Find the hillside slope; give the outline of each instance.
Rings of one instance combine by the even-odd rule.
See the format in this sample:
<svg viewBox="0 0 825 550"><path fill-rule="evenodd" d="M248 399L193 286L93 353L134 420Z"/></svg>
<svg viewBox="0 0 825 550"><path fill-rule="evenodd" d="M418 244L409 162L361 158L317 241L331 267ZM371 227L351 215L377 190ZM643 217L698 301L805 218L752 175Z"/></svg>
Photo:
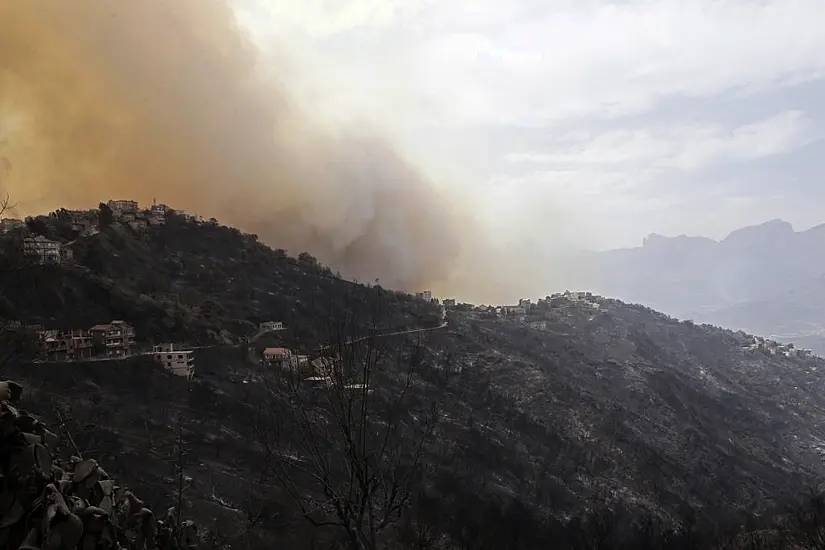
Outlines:
<svg viewBox="0 0 825 550"><path fill-rule="evenodd" d="M384 338L401 351L419 342L424 346L408 415L396 421L404 425L415 420L415 410L434 400L440 417L433 437L426 442L421 484L403 523L385 535L394 547L422 548L415 540L426 529L434 548L615 548L580 540L605 520L598 510L628 511L624 521L611 520L603 527L635 549L647 523L637 520L641 511L693 538L693 526L708 533L720 525L736 525L780 511L825 474L820 453L825 444L819 431L825 420L821 359L771 356L749 347L754 340L745 334L676 320L646 308L604 298L594 304L563 299L531 307L527 320L546 320L545 330L534 329L516 319L468 307L451 308L445 328ZM120 225L76 243L76 267L23 266L3 278L3 305L22 320L81 325L117 317L133 322L147 338L182 339L222 345L196 350L196 376L193 381L172 377L147 358L57 366L13 361L2 374L25 384L24 404L63 428L83 451L164 510L174 492L169 473L182 440L186 445L187 513L215 537L253 548L329 546L335 537L329 530L310 530L282 487L266 476L260 430L289 411L290 403L274 399L270 389L280 384L277 373L258 364L242 338L256 332L255 323L274 318L291 326L281 337L310 348L321 343L321 323L342 315L354 322L385 329L439 327L438 309L412 297L339 280L305 256L295 260L229 228L173 222L141 238ZM386 364L376 396L404 377L398 364ZM693 539L679 548L705 548ZM162 297L178 293L177 304Z"/></svg>
<svg viewBox="0 0 825 550"><path fill-rule="evenodd" d="M599 312L574 302L547 311L548 329L539 333L518 323L469 312L453 314L449 333L434 335L440 347L467 366L455 390L470 400L466 418L500 437L496 457L476 457L489 467L498 463L498 480L508 471L510 484L543 473L546 492L555 495L542 503L549 508L587 493L595 476L612 491L632 501L673 512L686 505L698 506L706 514L725 514L733 510L764 511L825 473L820 454L825 445L819 428L825 420L825 399L821 374L825 365L821 359L777 357L746 348L754 341L745 334L678 321L648 309L605 299Z"/></svg>
<svg viewBox="0 0 825 550"><path fill-rule="evenodd" d="M697 318L725 326L736 327L761 335L770 336L782 341L792 342L799 346L809 348L821 356L825 356L825 293L825 274L779 295L752 301L708 312Z"/></svg>
<svg viewBox="0 0 825 550"><path fill-rule="evenodd" d="M0 270L0 316L57 328L82 328L120 318L136 327L138 340L183 341L201 344L238 342L241 337L256 334L259 322L274 320L282 321L299 335L306 331L313 332L316 318L344 308L368 308L372 296L380 294L387 310L382 317L386 329L437 321L435 309L407 295L356 285L337 277L307 253L295 258L261 244L254 235L243 234L236 229L209 223L195 223L171 214L165 226L151 228L145 233L138 233L118 222L100 233L72 241L75 265L59 266L22 265ZM59 226L61 221L47 218L45 223Z"/></svg>

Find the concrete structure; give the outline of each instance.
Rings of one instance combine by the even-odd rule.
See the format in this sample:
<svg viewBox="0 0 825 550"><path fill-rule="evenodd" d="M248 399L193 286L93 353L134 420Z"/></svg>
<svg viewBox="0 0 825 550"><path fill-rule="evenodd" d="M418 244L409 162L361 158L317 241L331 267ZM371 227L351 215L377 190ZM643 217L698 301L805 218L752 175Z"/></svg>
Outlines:
<svg viewBox="0 0 825 550"><path fill-rule="evenodd" d="M157 203L155 199L150 209L150 213L153 215L157 215L165 217L170 209L166 204Z"/></svg>
<svg viewBox="0 0 825 550"><path fill-rule="evenodd" d="M443 302L444 307L455 307L456 305L456 300L454 299L444 299Z"/></svg>
<svg viewBox="0 0 825 550"><path fill-rule="evenodd" d="M84 330L42 330L37 333L38 354L44 360L58 362L88 359L94 355L94 346L91 332Z"/></svg>
<svg viewBox="0 0 825 550"><path fill-rule="evenodd" d="M266 348L263 352L262 362L267 365L277 365L283 368L297 367L298 359L289 349L283 348Z"/></svg>
<svg viewBox="0 0 825 550"><path fill-rule="evenodd" d="M135 346L135 333L134 328L122 321L116 320L106 324L96 325L90 329L93 340L97 346L102 347L103 351L102 355L108 357L125 357L133 354Z"/></svg>
<svg viewBox="0 0 825 550"><path fill-rule="evenodd" d="M138 202L130 200L109 200L107 204L115 215L132 214L136 214L139 208Z"/></svg>
<svg viewBox="0 0 825 550"><path fill-rule="evenodd" d="M538 330L543 331L541 330L546 330L547 326L547 321L545 320L541 320L537 321L533 321L528 323L528 325L531 329Z"/></svg>
<svg viewBox="0 0 825 550"><path fill-rule="evenodd" d="M174 344L168 343L153 346L153 355L157 361L161 363L167 371L177 376L181 376L191 380L194 375L194 350L186 350L176 349Z"/></svg>
<svg viewBox="0 0 825 550"><path fill-rule="evenodd" d="M61 253L61 244L55 241L52 241L42 236L37 236L30 238L25 238L23 242L23 252L24 256L41 264L58 263L62 262Z"/></svg>
<svg viewBox="0 0 825 550"><path fill-rule="evenodd" d="M267 332L279 331L285 329L283 322L277 321L268 321L260 324L259 327L260 331Z"/></svg>

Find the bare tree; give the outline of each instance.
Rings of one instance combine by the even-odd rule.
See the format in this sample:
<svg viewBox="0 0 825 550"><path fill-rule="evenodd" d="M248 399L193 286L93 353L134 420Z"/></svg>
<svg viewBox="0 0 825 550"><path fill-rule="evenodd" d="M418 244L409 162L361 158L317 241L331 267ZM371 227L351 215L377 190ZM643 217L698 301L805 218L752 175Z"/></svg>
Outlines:
<svg viewBox="0 0 825 550"><path fill-rule="evenodd" d="M382 337L378 335L380 307L370 313L372 322L365 324L358 313L348 312L340 322L329 322L330 345L323 346L324 357L314 362L315 372L289 359L279 378L268 387L269 398L256 423L256 434L265 451L267 470L298 506L303 517L317 527L331 526L341 535L346 547L355 550L379 548L382 531L399 520L409 505L411 495L417 488L424 444L432 434L437 416L435 403L415 391L422 362L421 340L412 341L404 336Z"/></svg>
<svg viewBox="0 0 825 550"><path fill-rule="evenodd" d="M8 209L14 208L15 205L10 204L10 195L6 192L4 197L0 197L0 215L4 214Z"/></svg>

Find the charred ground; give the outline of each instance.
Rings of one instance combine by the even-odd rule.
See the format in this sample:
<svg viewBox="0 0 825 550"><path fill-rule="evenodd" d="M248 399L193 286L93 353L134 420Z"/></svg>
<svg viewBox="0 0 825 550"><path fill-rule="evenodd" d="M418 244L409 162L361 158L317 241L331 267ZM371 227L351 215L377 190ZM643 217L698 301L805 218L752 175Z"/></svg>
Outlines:
<svg viewBox="0 0 825 550"><path fill-rule="evenodd" d="M535 330L516 320L465 307L449 310L447 327L422 334L387 337L387 346L422 346L413 402L437 401L440 421L426 445L420 483L405 519L385 535L393 544L421 548L639 547L642 538L655 547L705 548L732 524L735 533L750 521L771 529L744 528L768 540L781 535L774 518L824 475L818 429L825 420L825 405L819 375L825 365L821 359L778 357L747 349L750 336L673 319L642 307L604 299L599 310L569 301L541 313L547 329ZM308 350L322 341L321 320L336 316L382 320L372 325L382 330L439 326L439 308L406 295L342 281L305 254L296 260L230 228L179 220L141 236L118 224L74 244L76 266L6 265L2 278L4 316L26 322L81 326L118 317L137 327L139 338L186 341L214 346L196 351L196 378L190 382L170 376L148 358L88 364L36 365L12 360L2 375L25 384L24 405L72 435L79 448L160 507L168 507L174 491L169 471L182 441L186 448L188 514L210 530L209 542L304 548L314 543L330 545L336 533L310 528L278 485L263 472L259 429L275 376L252 361L244 337L255 334L258 321L283 320L290 328L273 341ZM401 374L388 365L382 383L391 386Z"/></svg>

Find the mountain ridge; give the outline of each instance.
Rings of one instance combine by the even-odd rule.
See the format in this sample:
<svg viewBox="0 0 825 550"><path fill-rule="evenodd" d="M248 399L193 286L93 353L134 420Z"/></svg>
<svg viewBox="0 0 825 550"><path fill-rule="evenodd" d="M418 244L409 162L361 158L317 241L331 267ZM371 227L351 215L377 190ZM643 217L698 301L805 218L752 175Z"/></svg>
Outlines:
<svg viewBox="0 0 825 550"><path fill-rule="evenodd" d="M679 317L745 330L767 336L792 334L808 342L812 336L817 341L820 328L825 327L825 314L812 319L809 309L797 300L787 299L795 292L810 292L825 272L825 259L819 251L825 249L825 223L798 232L786 221L774 219L732 231L724 239L716 240L707 237L651 235L638 247L594 253L580 265L587 266L579 271L587 276L580 277L579 287L584 287L631 302L644 304ZM825 342L819 342L814 346L819 353L825 353ZM784 319L781 323L774 312L781 309Z"/></svg>

